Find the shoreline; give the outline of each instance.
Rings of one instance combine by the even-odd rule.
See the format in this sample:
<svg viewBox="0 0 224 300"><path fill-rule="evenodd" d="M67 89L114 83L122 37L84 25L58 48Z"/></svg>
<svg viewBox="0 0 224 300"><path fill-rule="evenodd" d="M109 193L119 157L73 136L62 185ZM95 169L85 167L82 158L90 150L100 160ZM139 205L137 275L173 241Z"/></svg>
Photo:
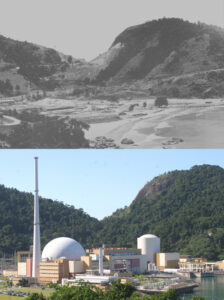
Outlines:
<svg viewBox="0 0 224 300"><path fill-rule="evenodd" d="M186 108L171 106L162 110L154 109L144 117L136 118L128 118L117 121L90 124L90 128L85 135L87 139L94 140L96 137L103 136L107 138L113 139L116 144L120 148L162 148L166 149L173 148L224 148L224 142L224 121L222 116L224 112L224 105L208 106L193 106L193 105ZM133 144L127 145L122 145L121 140L127 138L133 141Z"/></svg>

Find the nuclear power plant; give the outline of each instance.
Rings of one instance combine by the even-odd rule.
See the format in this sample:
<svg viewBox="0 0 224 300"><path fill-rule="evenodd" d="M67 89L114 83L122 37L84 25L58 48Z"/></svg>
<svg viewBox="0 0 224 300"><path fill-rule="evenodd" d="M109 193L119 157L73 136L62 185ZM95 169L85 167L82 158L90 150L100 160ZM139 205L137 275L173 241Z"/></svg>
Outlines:
<svg viewBox="0 0 224 300"><path fill-rule="evenodd" d="M17 270L5 270L4 276L12 276L14 284L18 283L21 278L26 278L32 284L44 284L52 282L59 282L63 284L72 284L81 279L87 281L103 286L118 277L120 273L128 273L126 274L139 273L137 274L153 271L163 270L166 268L178 268L179 258L179 253L160 253L160 238L152 234L146 234L137 238L137 248L131 248L122 247L118 248L107 248L103 246L99 248L84 249L79 242L69 237L58 237L48 242L43 248L41 254L40 231L39 204L38 169L38 158L34 157L34 179L35 184L34 195L34 212L33 235L33 247L28 251L21 251L17 252Z"/></svg>

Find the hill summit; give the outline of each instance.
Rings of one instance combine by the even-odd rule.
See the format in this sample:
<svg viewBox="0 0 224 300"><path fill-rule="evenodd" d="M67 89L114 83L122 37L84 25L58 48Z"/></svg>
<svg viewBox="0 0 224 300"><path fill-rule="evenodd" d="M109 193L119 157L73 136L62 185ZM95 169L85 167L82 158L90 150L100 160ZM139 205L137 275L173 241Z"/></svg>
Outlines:
<svg viewBox="0 0 224 300"><path fill-rule="evenodd" d="M195 24L181 19L173 18L164 18L128 28L116 38L108 52L112 54L110 60L105 53L105 60L101 59L102 68L97 78L97 82L109 82L112 84L124 82L130 82L140 81L143 85L147 83L152 94L167 94L175 97L182 96L194 96L205 97L209 94L223 94L224 90L222 81L224 77L224 56L223 52L224 42L224 29L213 26L200 23Z"/></svg>

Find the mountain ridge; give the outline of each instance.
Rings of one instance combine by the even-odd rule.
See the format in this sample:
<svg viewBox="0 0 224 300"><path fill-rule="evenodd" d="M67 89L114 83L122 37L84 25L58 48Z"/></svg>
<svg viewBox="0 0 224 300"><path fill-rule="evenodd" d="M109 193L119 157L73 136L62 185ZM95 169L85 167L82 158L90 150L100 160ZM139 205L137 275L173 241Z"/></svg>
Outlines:
<svg viewBox="0 0 224 300"><path fill-rule="evenodd" d="M183 254L190 254L205 257L211 260L224 259L224 196L224 169L218 166L202 165L193 167L189 170L175 171L169 172L156 177L146 184L137 194L135 198L129 206L118 210L109 216L100 221L91 217L82 210L77 210L73 206L65 205L61 202L40 198L40 217L42 246L55 237L67 235L81 242L84 247L96 247L103 243L108 247L136 247L136 238L147 233L157 234L161 239L162 251L170 252L179 251ZM14 189L10 189L0 186L0 213L2 217L0 221L0 250L8 252L28 248L32 241L32 220L33 194L22 193Z"/></svg>
<svg viewBox="0 0 224 300"><path fill-rule="evenodd" d="M224 29L216 26L202 23L193 23L177 18L165 18L146 22L135 26L129 27L117 36L107 51L89 62L76 59L71 56L60 53L55 50L30 43L17 41L0 36L0 84L0 93L7 96L27 92L27 86L30 82L33 88L52 91L75 88L77 84L81 86L95 85L101 87L127 85L131 87L138 85L140 89L148 89L149 96L165 95L169 97L180 98L188 98L192 97L205 98L219 97L224 95L224 56L223 52L224 44ZM11 82L12 88L6 82L7 78Z"/></svg>

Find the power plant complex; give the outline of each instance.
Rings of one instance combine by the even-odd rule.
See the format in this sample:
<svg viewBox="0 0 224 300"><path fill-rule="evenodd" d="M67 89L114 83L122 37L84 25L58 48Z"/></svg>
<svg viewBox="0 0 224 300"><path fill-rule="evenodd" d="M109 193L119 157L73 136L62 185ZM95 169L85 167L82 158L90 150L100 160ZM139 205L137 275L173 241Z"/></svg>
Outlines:
<svg viewBox="0 0 224 300"><path fill-rule="evenodd" d="M131 274L138 274L147 272L162 271L167 269L176 270L181 266L183 272L185 272L190 259L181 258L179 253L160 253L160 238L152 234L146 234L137 238L137 248L107 248L103 246L99 248L88 249L84 249L78 241L68 237L59 237L52 240L46 244L41 253L40 234L39 209L38 184L38 158L35 156L35 180L34 203L33 245L31 251L21 251L17 252L17 270L4 270L3 274L6 276L12 276L12 280L14 284L18 283L21 278L26 278L31 283L37 284L54 283L59 282L63 284L68 283L72 284L81 279L87 281L103 286L118 277L120 273ZM206 262L200 260L200 264L207 268Z"/></svg>

